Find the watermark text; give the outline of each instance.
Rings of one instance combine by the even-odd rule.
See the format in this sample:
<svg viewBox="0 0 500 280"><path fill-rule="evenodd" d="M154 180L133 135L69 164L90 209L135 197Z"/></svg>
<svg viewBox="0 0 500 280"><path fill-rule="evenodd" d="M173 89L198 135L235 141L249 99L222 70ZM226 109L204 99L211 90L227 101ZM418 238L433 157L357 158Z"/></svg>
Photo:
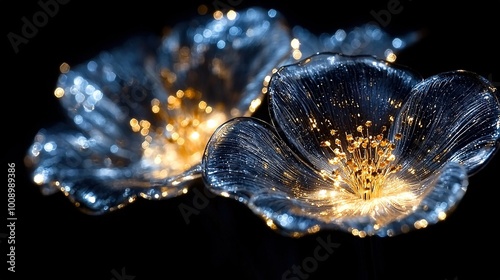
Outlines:
<svg viewBox="0 0 500 280"><path fill-rule="evenodd" d="M29 43L29 40L35 37L38 33L41 28L45 27L48 23L50 18L52 18L58 14L61 5L67 4L71 0L39 0L38 5L40 9L34 13L31 17L24 16L20 18L22 25L19 33L11 32L7 33L7 37L12 47L14 52L17 54L21 45Z"/></svg>
<svg viewBox="0 0 500 280"><path fill-rule="evenodd" d="M318 245L314 249L312 255L303 259L300 265L292 265L282 276L281 280L295 280L308 279L312 273L316 271L319 267L320 263L326 261L334 252L341 244L330 241L332 236L328 235L325 241L322 237L317 237Z"/></svg>
<svg viewBox="0 0 500 280"><path fill-rule="evenodd" d="M8 163L7 176L7 210L8 216L6 220L7 224L8 234L7 238L8 248L7 258L8 268L9 272L15 272L16 266L16 223L17 219L16 214L16 167L15 163Z"/></svg>

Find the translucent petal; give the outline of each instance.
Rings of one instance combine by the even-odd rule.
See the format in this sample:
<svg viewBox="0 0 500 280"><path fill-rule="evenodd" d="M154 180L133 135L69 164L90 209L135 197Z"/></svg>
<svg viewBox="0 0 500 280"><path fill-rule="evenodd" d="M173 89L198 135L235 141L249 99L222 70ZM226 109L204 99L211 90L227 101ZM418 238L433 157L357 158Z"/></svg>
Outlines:
<svg viewBox="0 0 500 280"><path fill-rule="evenodd" d="M163 86L155 57L161 41L152 35L133 38L109 51L104 51L94 58L64 72L59 77L56 93L74 124L100 144L110 149L127 147L130 151L135 153L134 158L129 158L128 162L135 165L137 175L157 181L165 180L164 184L168 184L172 177L178 176L199 164L206 140L213 131L214 124L206 124L216 118L207 119L197 118L196 129L190 124L194 121L186 116L198 115L198 108L177 108L170 110L173 106L168 99L169 94ZM178 135L176 139L180 141L187 133L196 134L196 143L205 137L205 142L197 145L190 145L188 150L171 140L174 132ZM169 110L175 112L175 119L164 112ZM191 173L187 172L184 176L191 179ZM183 126L184 130L174 130Z"/></svg>
<svg viewBox="0 0 500 280"><path fill-rule="evenodd" d="M368 23L350 28L340 28L331 33L322 33L317 36L302 26L297 26L293 27L293 34L300 44L296 49L293 57L295 61L303 59L312 55L318 52L336 52L348 55L373 55L379 58L394 61L399 53L422 38L422 33L417 31L405 33L401 36L393 36L384 31L379 25L372 23Z"/></svg>
<svg viewBox="0 0 500 280"><path fill-rule="evenodd" d="M293 207L296 199L307 199L308 193L319 188L325 188L329 183L322 179L316 171L296 157L288 147L278 137L271 126L258 119L244 118L236 118L229 121L218 128L207 145L202 164L203 178L208 189L220 195L233 198L248 205L255 212L262 214L263 209L261 205L252 205L254 200L268 200L271 204L283 200L287 200L287 207ZM304 231L316 221L300 223L299 227ZM271 218L274 213L269 213L263 217ZM298 222L294 221L288 225L292 227ZM288 209L285 213L292 214Z"/></svg>
<svg viewBox="0 0 500 280"><path fill-rule="evenodd" d="M237 199L266 220L267 225L288 235L298 236L324 229L344 230L361 237L370 235L391 236L426 227L445 219L456 208L466 191L469 176L483 166L499 146L500 106L495 89L487 80L469 72L461 71L440 74L425 80L407 69L366 56L347 56L329 53L319 53L297 64L282 67L272 76L269 87L271 121L274 126L248 119L231 120L215 132L205 151L202 169L204 181L214 192ZM292 174L294 180L282 176Z"/></svg>
<svg viewBox="0 0 500 280"><path fill-rule="evenodd" d="M59 77L55 94L66 111L70 120L78 127L104 143L114 143L118 139L127 141L124 145L140 148L140 145L134 145L141 139L140 135L131 133L131 129L129 123L132 118L139 118L155 120L151 107L151 101L155 98L166 99L166 93L161 86L159 76L155 72L155 52L160 42L159 38L152 36L140 36L129 39L124 44L109 51L103 51L93 58L75 66L61 67L62 72ZM129 144L130 139L136 141Z"/></svg>
<svg viewBox="0 0 500 280"><path fill-rule="evenodd" d="M200 164L205 145L215 128L231 117L250 115L260 106L267 89L268 77L275 66L289 51L290 32L279 15L275 11L251 8L240 12L230 12L216 19L202 16L174 26L170 33L161 38L147 35L130 39L118 46L76 66L62 65L55 93L68 115L72 128L52 128L40 131L29 149L26 163L33 171L33 178L46 194L61 190L78 205L83 205L90 211L101 213L118 208L140 196L149 199L167 198L185 193L188 183L200 177ZM66 157L74 154L82 160L69 166ZM48 152L41 147L50 146L49 141L58 147ZM76 139L82 139L89 146L84 149ZM93 203L85 198L92 197Z"/></svg>
<svg viewBox="0 0 500 280"><path fill-rule="evenodd" d="M207 145L202 162L203 176L208 188L217 193L233 197L241 201L249 202L250 197L261 194L268 195L273 193L290 192L303 193L314 186L323 182L315 171L295 157L291 151L278 137L270 125L258 119L248 118L235 118L222 125L217 129Z"/></svg>
<svg viewBox="0 0 500 280"><path fill-rule="evenodd" d="M135 200L139 196L146 198L161 198L177 196L186 191L181 187L194 178L199 177L199 170L193 169L177 177L173 176L165 180L156 181L148 175L151 171L140 166L141 162L140 156L126 147L108 146L85 133L62 125L49 129L42 129L38 132L32 145L26 157L27 166L33 169L32 180L41 187L42 193L49 195L58 191L62 192L83 211L90 214L100 214L120 208Z"/></svg>
<svg viewBox="0 0 500 280"><path fill-rule="evenodd" d="M412 87L422 80L418 75L407 69L367 56L348 57L343 55L330 53L322 53L312 56L301 62L283 67L272 77L269 90L271 118L283 139L288 142L298 153L306 158L319 170L331 170L328 159L332 158L332 151L327 147L323 147L322 143L356 132L356 128L368 121L372 121L372 130L379 132L383 126L389 127L392 121L397 115L400 107L409 96Z"/></svg>
<svg viewBox="0 0 500 280"><path fill-rule="evenodd" d="M451 163L432 175L426 182L422 182L430 192L418 196L414 194L404 194L400 197L396 196L382 198L377 201L372 201L372 205L361 205L366 202L352 200L347 196L335 195L330 198L326 195L332 195L330 191L320 190L320 196L311 192L309 200L300 199L289 192L268 195L257 195L249 203L251 209L268 220L267 224L283 234L297 237L323 230L339 230L348 232L361 237L376 235L381 237L394 236L414 230L424 228L444 220L455 210L466 191L468 185L467 172L461 164Z"/></svg>
<svg viewBox="0 0 500 280"><path fill-rule="evenodd" d="M404 185L395 182L382 197L367 201L360 198L340 187L299 159L293 153L280 139L272 127L260 120L248 118L236 118L218 128L209 142L203 158L203 178L208 188L217 194L235 199L245 204L254 212L265 220L267 225L283 234L297 237L323 229L342 230L362 237L368 235L391 236L417 228L423 228L446 218L447 213L453 210L464 194L467 186L467 172L461 164L452 163L433 173L422 181L415 180L409 181Z"/></svg>
<svg viewBox="0 0 500 280"><path fill-rule="evenodd" d="M404 169L411 169L414 175L425 177L427 172L441 168L446 162L453 161L463 164L471 175L476 172L492 157L500 145L500 104L496 90L489 81L473 73L464 71L455 71L436 75L425 80L414 88L410 98L402 107L398 119L393 128L392 133L401 133L403 138L398 144L394 154L401 155L401 163Z"/></svg>
<svg viewBox="0 0 500 280"><path fill-rule="evenodd" d="M177 24L163 42L158 55L160 60L162 77L165 85L171 92L184 91L190 90L202 96L206 103L229 116L234 117L251 114L261 102L266 89L268 79L275 67L284 61L290 50L291 32L282 15L275 10L253 7L237 12L232 11L219 18L208 16L199 17L189 21ZM192 106L198 106L197 102Z"/></svg>

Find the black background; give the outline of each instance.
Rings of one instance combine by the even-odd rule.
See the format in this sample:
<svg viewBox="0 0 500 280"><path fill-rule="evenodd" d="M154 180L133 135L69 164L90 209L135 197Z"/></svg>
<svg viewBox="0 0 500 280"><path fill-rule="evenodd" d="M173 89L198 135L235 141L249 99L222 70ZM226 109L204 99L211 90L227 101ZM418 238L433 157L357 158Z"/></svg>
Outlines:
<svg viewBox="0 0 500 280"><path fill-rule="evenodd" d="M499 154L484 169L470 179L468 191L455 212L445 221L427 228L391 238L358 238L345 233L325 231L298 239L282 236L270 230L263 221L238 202L223 198L211 198L206 206L186 224L178 205L193 205L195 197L193 191L181 197L160 201L139 200L119 211L100 216L91 216L81 213L61 193L44 197L31 181L23 166L23 158L37 131L65 119L53 93L60 63L67 62L72 65L85 60L135 34L143 32L161 33L162 28L196 15L198 6L204 4L213 9L213 1L117 1L113 3L93 1L73 0L61 6L57 13L15 52L7 37L8 32L21 33L22 17L31 18L40 8L36 1L2 4L4 46L2 55L7 57L7 65L3 64L2 108L2 163L14 162L16 166L16 274L7 271L6 255L8 251L7 239L0 234L1 268L10 280L14 276L25 279L137 279L282 279L283 274L293 266L302 267L305 274L292 279L498 279L498 246ZM392 15L384 30L396 35L415 30L426 30L426 36L399 55L398 62L409 66L426 76L449 70L464 69L473 71L490 79L498 86L500 82L498 37L500 24L494 1L451 2L429 2L401 0L402 12ZM219 0L238 9L256 5L276 9L284 14L291 25L300 25L318 34L355 26L375 20L370 12L386 9L391 0L366 2L302 1L293 2L279 1ZM310 262L319 243L318 238L341 244L324 261ZM265 105L255 115L267 120ZM7 212L6 182L2 205ZM0 233L6 233L8 228L1 226ZM202 183L194 186L203 192ZM116 273L130 276L117 278Z"/></svg>

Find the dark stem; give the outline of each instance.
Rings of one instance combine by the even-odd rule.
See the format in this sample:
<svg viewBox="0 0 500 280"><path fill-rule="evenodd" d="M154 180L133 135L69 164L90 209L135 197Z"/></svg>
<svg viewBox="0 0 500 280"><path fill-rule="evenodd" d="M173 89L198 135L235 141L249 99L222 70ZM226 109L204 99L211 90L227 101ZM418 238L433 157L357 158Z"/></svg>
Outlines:
<svg viewBox="0 0 500 280"><path fill-rule="evenodd" d="M378 279L382 279L381 275L383 274L383 270L384 256L382 242L381 238L374 236L375 237L370 237L368 238L369 246L370 257L371 261L372 279L376 280Z"/></svg>
<svg viewBox="0 0 500 280"><path fill-rule="evenodd" d="M374 280L383 279L383 253L381 239L377 237L367 237L359 240L359 258L360 268L358 272L358 278L365 280Z"/></svg>

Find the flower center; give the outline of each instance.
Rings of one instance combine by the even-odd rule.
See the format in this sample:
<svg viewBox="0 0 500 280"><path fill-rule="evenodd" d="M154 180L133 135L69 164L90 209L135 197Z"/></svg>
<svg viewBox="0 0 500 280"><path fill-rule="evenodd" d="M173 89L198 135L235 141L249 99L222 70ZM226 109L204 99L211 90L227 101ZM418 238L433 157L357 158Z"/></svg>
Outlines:
<svg viewBox="0 0 500 280"><path fill-rule="evenodd" d="M329 174L323 173L333 180L336 186L343 186L360 198L364 200L369 200L375 198L380 197L382 189L389 175L401 170L401 165L394 164L396 157L392 152L395 148L395 144L386 138L384 135L387 129L383 126L381 132L375 136L370 134L371 121L368 121L363 125L356 127L357 135L350 134L346 134L344 139L335 138L333 142L329 141L323 141L322 146L327 147L333 152L334 156L329 162L338 167ZM401 140L402 134L395 134L395 140ZM332 136L337 135L337 131L331 130Z"/></svg>
<svg viewBox="0 0 500 280"><path fill-rule="evenodd" d="M189 89L184 91L178 90L175 95L170 95L167 100L167 104L163 104L157 99L153 99L151 103L151 110L167 124L163 127L153 128L148 120L142 120L132 119L130 123L132 130L141 134L145 138L141 146L144 150L143 159L148 163L152 165L161 165L160 172L162 173L155 176L162 177L176 175L186 170L200 161L206 144L210 136L218 125L219 125L227 119L226 115L218 108L214 108L201 98L201 93Z"/></svg>

